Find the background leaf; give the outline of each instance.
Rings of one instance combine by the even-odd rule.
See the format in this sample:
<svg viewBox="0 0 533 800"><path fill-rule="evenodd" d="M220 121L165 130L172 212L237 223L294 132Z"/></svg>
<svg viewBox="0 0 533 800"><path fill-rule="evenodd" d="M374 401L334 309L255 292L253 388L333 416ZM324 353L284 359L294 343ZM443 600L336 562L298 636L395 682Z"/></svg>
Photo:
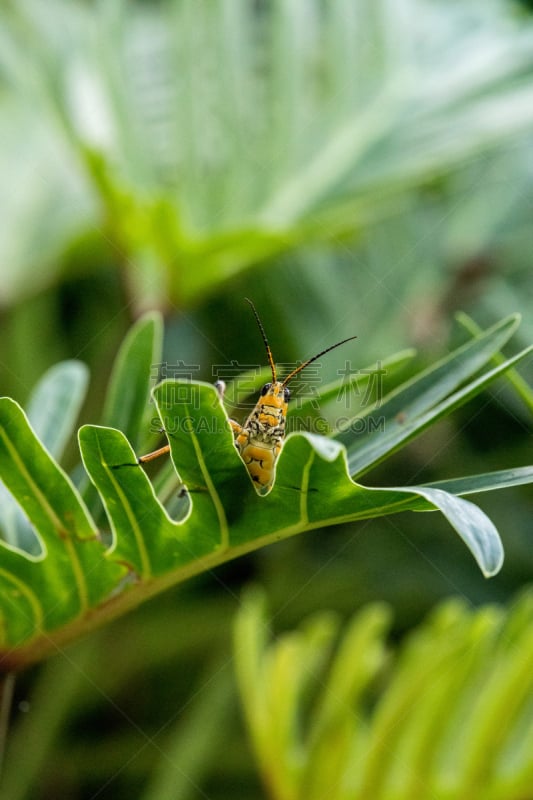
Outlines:
<svg viewBox="0 0 533 800"><path fill-rule="evenodd" d="M147 415L151 410L146 406L149 400L151 386L157 382L160 366L162 341L162 320L157 313L144 315L129 331L115 360L106 397L102 420L105 425L120 428L136 447L140 439L146 441L146 429Z"/></svg>
<svg viewBox="0 0 533 800"><path fill-rule="evenodd" d="M313 237L320 240L367 226L396 206L398 195L531 127L532 27L508 12L504 3L476 6L477 25L469 24L469 11L458 6L410 3L400 9L385 2L340 3L331 7L315 2L288 7L271 2L257 15L243 2L210 6L173 1L160 6L120 3L90 7L53 0L46 17L36 0L27 0L3 11L2 62L10 87L3 104L13 104L12 93L22 93L41 116L41 126L32 132L32 151L50 152L40 213L50 219L44 252L49 263L63 243L106 218L107 234L125 267L133 300L143 308L162 304L167 288L172 298L189 304L264 258L271 257ZM13 298L32 290L21 278L27 248L18 246L3 289ZM15 114L6 114L7 140L20 163L21 143L16 132L28 128L28 109L20 104ZM23 203L11 209L11 229L35 228L33 210ZM409 20L410 34L397 44L395 34ZM60 20L68 36L62 39L53 20ZM50 262L45 282L57 277ZM58 144L69 154L63 159Z"/></svg>
<svg viewBox="0 0 533 800"><path fill-rule="evenodd" d="M47 371L30 396L28 403L28 418L35 432L49 452L55 459L60 459L67 443L72 434L87 389L88 379L88 370L82 362L68 361L59 364ZM39 552L39 544L33 527L4 485L0 482L0 526L3 538L9 544L35 554Z"/></svg>
<svg viewBox="0 0 533 800"><path fill-rule="evenodd" d="M436 797L446 792L455 797L500 796L515 800L527 795L532 762L530 751L513 752L515 742L522 738L532 684L531 591L518 598L507 614L494 607L473 611L456 599L444 603L399 646L389 647L385 639L390 619L387 607L376 604L363 609L349 621L339 638L333 660L329 655L338 626L330 617L328 635L317 643L316 630L320 620L309 620L296 631L287 632L270 641L265 631L266 620L260 597L247 594L236 620L234 650L241 698L262 779L274 798L305 796L318 799L326 789L332 798L409 798L417 790ZM288 708L265 702L265 688L278 686L280 696L290 688L292 702ZM278 665L290 651L292 661L300 667L294 675L280 672ZM282 724L289 740L281 745L276 734ZM316 644L315 662L305 661L309 648Z"/></svg>

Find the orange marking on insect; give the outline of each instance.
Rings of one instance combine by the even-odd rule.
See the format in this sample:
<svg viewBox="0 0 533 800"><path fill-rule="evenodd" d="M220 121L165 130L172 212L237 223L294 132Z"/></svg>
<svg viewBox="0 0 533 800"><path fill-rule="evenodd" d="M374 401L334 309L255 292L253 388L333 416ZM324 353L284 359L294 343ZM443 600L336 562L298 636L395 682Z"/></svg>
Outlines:
<svg viewBox="0 0 533 800"><path fill-rule="evenodd" d="M288 382L306 367L324 354L346 342L355 339L355 336L349 337L327 348L303 363L287 375L282 381L278 380L273 356L261 321L252 301L246 298L252 309L263 339L272 373L272 382L264 385L259 400L242 427L235 420L229 420L235 439L235 444L259 493L266 494L271 488L274 482L276 462L283 446L286 418L290 393L287 387Z"/></svg>
<svg viewBox="0 0 533 800"><path fill-rule="evenodd" d="M274 482L276 462L282 449L285 433L286 417L290 395L287 383L310 364L330 351L358 337L351 336L323 350L300 365L292 371L282 380L278 380L274 359L261 321L252 301L246 298L252 309L264 342L272 375L272 382L264 385L259 399L243 425L230 418L229 422L234 436L234 443L248 471L256 489L261 495L269 492ZM169 451L169 444L138 459L139 464L148 462ZM219 380L216 385L222 401L226 384Z"/></svg>

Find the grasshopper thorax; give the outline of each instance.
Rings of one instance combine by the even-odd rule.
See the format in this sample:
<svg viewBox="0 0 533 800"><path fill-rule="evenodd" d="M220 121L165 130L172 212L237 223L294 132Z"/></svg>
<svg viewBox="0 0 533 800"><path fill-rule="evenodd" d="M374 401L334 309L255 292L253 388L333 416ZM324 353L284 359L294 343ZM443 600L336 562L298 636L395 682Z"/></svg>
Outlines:
<svg viewBox="0 0 533 800"><path fill-rule="evenodd" d="M280 381L276 380L263 386L259 399L244 425L244 429L250 441L263 442L265 446L273 446L281 441L285 432L285 421L290 393L287 387Z"/></svg>

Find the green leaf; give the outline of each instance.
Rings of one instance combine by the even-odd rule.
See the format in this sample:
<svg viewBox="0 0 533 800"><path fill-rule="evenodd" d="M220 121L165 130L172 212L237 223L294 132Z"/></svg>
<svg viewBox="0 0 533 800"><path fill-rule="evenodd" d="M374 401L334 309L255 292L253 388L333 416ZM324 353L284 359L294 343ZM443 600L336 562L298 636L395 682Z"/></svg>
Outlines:
<svg viewBox="0 0 533 800"><path fill-rule="evenodd" d="M62 362L48 370L36 386L29 399L27 412L28 418L36 434L53 457L59 460L72 433L87 390L89 374L86 365L78 361L71 360Z"/></svg>
<svg viewBox="0 0 533 800"><path fill-rule="evenodd" d="M381 460L385 452L391 453L412 439L432 424L473 398L481 391L506 372L509 368L523 360L533 352L533 345L508 360L500 366L494 368L422 415L405 424L401 417L396 420L397 424L390 433L388 432L362 453L357 448L350 457L350 470L354 475L366 470L373 466Z"/></svg>
<svg viewBox="0 0 533 800"><path fill-rule="evenodd" d="M252 718L250 722L252 742L265 782L271 784L275 797L297 797L297 788L301 781L301 756L299 743L295 738L298 728L293 722L310 685L321 674L338 627L338 622L332 614L322 613L307 621L304 631L296 631L280 640L277 647L267 647L267 628L264 617L264 599L261 593L251 590L244 597L235 626L235 662L240 689L245 702L245 708Z"/></svg>
<svg viewBox="0 0 533 800"><path fill-rule="evenodd" d="M433 422L469 400L513 365L523 359L531 352L531 348L527 349L452 393L480 370L509 338L516 328L519 318L513 316L497 324L487 331L467 343L396 390L365 417L364 432L353 435L355 419L336 437L348 445L351 475L359 475L373 467L389 454L418 435ZM357 425L355 429L359 431L361 426Z"/></svg>
<svg viewBox="0 0 533 800"><path fill-rule="evenodd" d="M114 428L85 424L78 436L84 466L105 510L110 529L99 531L74 486L37 437L20 407L8 398L0 399L0 477L37 531L40 549L32 555L0 542L0 607L4 648L11 648L10 664L19 665L43 656L55 645L121 613L171 585L263 545L319 527L378 517L400 511L440 511L467 545L486 577L500 569L504 553L495 527L478 507L445 488L462 493L531 481L533 470L523 469L461 479L457 483L381 488L361 486L349 476L347 451L340 441L307 433L289 435L278 460L275 481L269 494L259 496L235 447L228 418L213 385L181 381L165 381L154 389L153 400L170 445L170 460L152 484L124 433ZM420 381L426 393L418 408L425 425L455 404L458 395L473 396L504 367L521 358L522 354L468 382L468 375L477 370L497 343L510 334L514 322L510 319L451 356L437 371L437 387L425 374ZM114 376L110 407L135 436L142 424L142 404L130 396L122 413L119 400L131 374L138 391L146 397L157 327L150 318L138 324L124 346ZM465 385L454 395L438 403L445 385L449 391L459 380ZM395 395L410 394L416 404L416 380ZM135 372L133 361L138 357L145 364ZM389 444L390 452L399 444L394 438Z"/></svg>
<svg viewBox="0 0 533 800"><path fill-rule="evenodd" d="M317 641L313 620L270 641L262 596L249 592L244 596L235 624L234 658L245 718L259 771L272 798L298 797L307 799L356 800L410 800L415 797L490 798L521 799L529 796L533 763L531 744L531 694L533 687L533 597L530 590L512 604L509 613L491 606L473 611L455 598L442 604L400 644L388 645L386 638L390 624L390 611L381 605L369 606L354 616L343 631L331 659L332 635ZM328 664L320 673L314 672L311 688L305 659L312 645L314 660ZM264 699L268 691L293 698L284 710ZM290 647L292 663L299 665L292 673L277 668ZM281 721L288 734L284 747L277 748L275 734Z"/></svg>
<svg viewBox="0 0 533 800"><path fill-rule="evenodd" d="M134 453L119 432L103 428L84 427L79 435L86 468L103 498L117 542L116 553L140 575L153 575L186 564L189 560L234 547L243 552L259 542L264 543L317 527L368 518L411 508L439 508L468 545L485 575L493 574L501 565L502 553L497 532L488 518L470 503L437 490L418 487L375 489L354 484L348 473L345 448L335 441L309 434L289 435L279 460L276 482L268 496L262 497L250 491L251 483L245 468L233 445L231 431L215 390L208 385L166 381L157 388L154 395L164 427L168 433L172 457L181 479L191 491L191 514L180 532L181 548L174 542L176 526L156 499L147 477L135 464ZM139 518L154 531L150 539L151 558L143 545L142 532L136 522ZM199 517L204 524L197 527ZM428 502L420 504L419 497Z"/></svg>
<svg viewBox="0 0 533 800"><path fill-rule="evenodd" d="M533 390L522 376L515 369L510 369L507 375L507 379L530 412L533 412ZM469 316L462 312L456 313L456 319L472 336L479 336L483 330ZM502 353L498 352L494 354L492 361L496 364L503 364L505 361L505 357Z"/></svg>
<svg viewBox="0 0 533 800"><path fill-rule="evenodd" d="M469 548L486 577L494 575L501 569L504 557L503 548L497 530L488 518L477 506L470 502L439 489L424 487L411 487L409 491L418 494L441 511Z"/></svg>
<svg viewBox="0 0 533 800"><path fill-rule="evenodd" d="M162 340L162 320L160 314L153 312L144 315L132 326L121 345L114 362L103 410L102 421L106 425L120 428L136 447L149 448L153 438L150 434L150 418L154 416L153 407L148 404L151 388L157 381L161 358ZM88 481L84 472L78 481L83 499L98 523L101 519L102 505L93 486Z"/></svg>
<svg viewBox="0 0 533 800"><path fill-rule="evenodd" d="M351 620L344 631L342 639L332 660L326 676L321 678L322 691L313 709L307 739L309 750L309 757L303 771L303 796L309 797L320 796L339 784L341 775L346 759L353 756L353 747L351 726L346 724L346 708L352 708L362 702L376 676L385 664L388 656L384 637L390 625L390 610L384 605L376 604L365 609Z"/></svg>
<svg viewBox="0 0 533 800"><path fill-rule="evenodd" d="M2 545L0 600L2 611L2 632L5 640L16 646L29 637L43 635L84 615L89 615L92 608L106 597L124 574L124 569L116 564L106 563L97 530L73 485L33 432L22 409L10 398L0 398L0 476L6 487L18 501L39 535L41 552L38 556L31 556L8 545Z"/></svg>
<svg viewBox="0 0 533 800"><path fill-rule="evenodd" d="M104 215L107 223L101 242L119 248L132 298L164 302L168 294L183 307L262 259L314 238L322 240L362 228L387 215L400 193L419 186L530 128L533 117L532 26L503 3L429 4L422 14L413 14L409 4L346 2L267 3L259 15L243 0L221 3L117 3L79 4L50 0L45 16L38 0L28 0L2 7L0 59L7 86L2 97L5 175L24 169L39 202L9 203L12 178L1 187L7 219L0 287L13 300L26 293L34 277L34 244L40 244L39 280L45 284L58 279L57 256L77 233L93 229ZM138 58L137 46L160 53L159 61ZM46 173L37 184L35 163ZM67 39L56 36L61 27L70 30ZM476 53L476 59L458 58L457 53ZM410 30L399 43L397 30ZM154 96L158 96L158 114L153 113Z"/></svg>
<svg viewBox="0 0 533 800"><path fill-rule="evenodd" d="M157 312L144 314L132 327L123 341L114 363L106 398L102 421L107 426L119 428L136 447L140 440L146 441L146 431L143 427L147 414L147 404L150 397L150 390L157 383L160 365L162 341L162 318Z"/></svg>
<svg viewBox="0 0 533 800"><path fill-rule="evenodd" d="M465 477L434 482L427 484L427 488L438 488L457 495L462 495L527 484L533 482L533 466L527 466L504 470L496 471L489 473L479 474Z"/></svg>
<svg viewBox="0 0 533 800"><path fill-rule="evenodd" d="M88 369L81 361L65 361L56 365L46 372L34 389L29 399L28 408L28 418L36 434L52 456L57 459L61 458L66 444L73 432L80 408L85 396L88 382ZM16 502L4 485L0 483L0 525L4 540L10 544L35 554L39 548L34 530Z"/></svg>
<svg viewBox="0 0 533 800"><path fill-rule="evenodd" d="M331 401L338 401L340 397L348 399L352 395L359 397L362 391L366 391L362 398L362 402L366 402L366 393L371 387L377 374L382 375L404 367L416 354L415 349L406 349L367 367L356 370L345 375L341 378L325 385L316 396L298 398L298 402L289 406L288 417L295 415L303 416L307 414L312 414L315 410L317 402L322 406Z"/></svg>

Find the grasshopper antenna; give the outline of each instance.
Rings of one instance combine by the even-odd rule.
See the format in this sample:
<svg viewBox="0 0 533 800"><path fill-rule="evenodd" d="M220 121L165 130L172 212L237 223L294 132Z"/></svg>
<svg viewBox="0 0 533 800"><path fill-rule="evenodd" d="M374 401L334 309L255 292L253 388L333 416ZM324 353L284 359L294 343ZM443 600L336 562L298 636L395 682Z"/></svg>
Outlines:
<svg viewBox="0 0 533 800"><path fill-rule="evenodd" d="M322 356L334 349L349 341L353 340L357 338L357 336L351 336L334 344L323 350L303 363L294 370L287 376L283 379L282 386L286 386L290 380L305 368L311 363L315 361Z"/></svg>
<svg viewBox="0 0 533 800"><path fill-rule="evenodd" d="M273 383L277 382L276 370L272 354L265 331L254 304L249 298L245 298L251 307L259 328L264 342L267 354L268 359L271 369L272 373Z"/></svg>

